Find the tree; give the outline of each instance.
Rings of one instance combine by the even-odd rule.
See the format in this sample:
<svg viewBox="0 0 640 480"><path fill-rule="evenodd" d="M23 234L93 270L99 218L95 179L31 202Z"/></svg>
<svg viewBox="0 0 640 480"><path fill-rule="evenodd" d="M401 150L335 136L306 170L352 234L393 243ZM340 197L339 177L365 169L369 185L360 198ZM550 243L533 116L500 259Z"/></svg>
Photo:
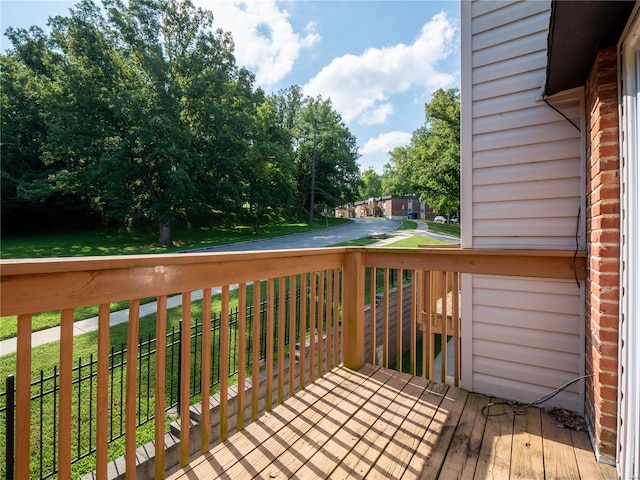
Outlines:
<svg viewBox="0 0 640 480"><path fill-rule="evenodd" d="M362 200L374 197L378 197L382 196L382 182L381 177L372 167L368 167L361 175L361 183L359 187L359 198Z"/></svg>
<svg viewBox="0 0 640 480"><path fill-rule="evenodd" d="M409 163L409 158L411 150L409 146L405 147L396 147L390 154L390 161L383 166L383 173L381 179L381 186L383 194L387 195L400 196L408 195L414 192L412 184L410 180Z"/></svg>
<svg viewBox="0 0 640 480"><path fill-rule="evenodd" d="M275 98L271 97L264 100L257 108L254 118L252 141L243 173L245 189L246 202L255 233L258 234L263 221L273 215L279 214L291 204L294 190L293 175L293 164L290 152L291 138L286 129L282 127L279 121Z"/></svg>
<svg viewBox="0 0 640 480"><path fill-rule="evenodd" d="M453 88L446 90L439 89L434 93L430 102L425 105L426 120L424 126L418 129L413 134L404 172L408 173L415 190L435 211L445 214L451 214L457 212L460 206L460 97L458 89Z"/></svg>
<svg viewBox="0 0 640 480"><path fill-rule="evenodd" d="M317 203L331 207L353 201L357 196L359 177L357 142L355 138L344 124L340 116L333 108L330 101L318 97L314 99L307 97L298 112L293 129L295 156L295 171L297 190L297 203L298 211L306 207L309 213L309 223L312 224Z"/></svg>

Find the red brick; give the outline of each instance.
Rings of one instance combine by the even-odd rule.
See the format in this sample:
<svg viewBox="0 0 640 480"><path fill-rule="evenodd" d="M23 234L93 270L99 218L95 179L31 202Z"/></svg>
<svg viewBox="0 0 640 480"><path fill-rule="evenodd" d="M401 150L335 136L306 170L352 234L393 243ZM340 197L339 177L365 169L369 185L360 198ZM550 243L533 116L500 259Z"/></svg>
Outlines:
<svg viewBox="0 0 640 480"><path fill-rule="evenodd" d="M610 373L617 373L618 363L617 359L614 359L606 357L600 359L599 364L600 369L605 372ZM616 390L614 389L611 391L616 392ZM604 393L601 394L604 396Z"/></svg>
<svg viewBox="0 0 640 480"><path fill-rule="evenodd" d="M605 230L601 229L599 230L594 230L589 233L589 240L592 242L609 243L618 244L620 240L620 234L619 230L615 229L609 229Z"/></svg>
<svg viewBox="0 0 640 480"><path fill-rule="evenodd" d="M617 345L606 344L602 344L601 346L600 344L599 350L600 354L604 356L613 358L617 357L618 349Z"/></svg>

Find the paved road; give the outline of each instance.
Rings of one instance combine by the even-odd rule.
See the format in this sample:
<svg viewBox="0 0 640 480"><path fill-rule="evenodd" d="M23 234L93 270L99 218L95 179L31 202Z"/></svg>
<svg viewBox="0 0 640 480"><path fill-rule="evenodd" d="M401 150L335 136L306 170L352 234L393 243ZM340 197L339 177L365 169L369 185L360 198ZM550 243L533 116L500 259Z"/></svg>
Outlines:
<svg viewBox="0 0 640 480"><path fill-rule="evenodd" d="M399 227L400 222L386 219L355 219L347 224L336 227L304 233L248 242L204 248L196 250L203 252L257 251L305 248L318 248L368 236L373 233L390 233Z"/></svg>
<svg viewBox="0 0 640 480"><path fill-rule="evenodd" d="M382 219L355 219L351 222L341 226L312 232L222 246L202 248L196 251L213 252L246 251L257 251L302 248L319 248L350 240L365 237L373 233L391 233L399 227L400 222ZM374 246L380 246L397 241L404 237L420 234L450 242L460 242L456 238L428 232L427 223L418 221L418 230L406 230L398 231L394 236L377 242ZM60 327L55 327L32 333L32 347L59 340L60 336ZM74 322L74 336L97 330L99 320L96 317ZM0 341L0 356L15 352L17 347L16 338ZM110 325L114 325L128 321L128 309L117 312L113 312L110 316ZM156 312L156 304L154 302L140 306L140 317ZM168 299L168 309L181 304L181 295L177 295ZM202 299L202 290L192 292L192 300ZM216 289L211 293L219 293Z"/></svg>

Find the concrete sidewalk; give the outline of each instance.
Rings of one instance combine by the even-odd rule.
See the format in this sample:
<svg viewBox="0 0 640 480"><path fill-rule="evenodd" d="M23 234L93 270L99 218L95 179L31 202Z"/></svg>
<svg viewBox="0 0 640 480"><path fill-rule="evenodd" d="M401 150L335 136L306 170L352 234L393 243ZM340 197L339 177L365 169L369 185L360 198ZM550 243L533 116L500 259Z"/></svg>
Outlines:
<svg viewBox="0 0 640 480"><path fill-rule="evenodd" d="M370 245L371 246L384 246L412 236L418 234L435 237L435 234L429 234L427 222L417 220L418 226L416 230L397 230L387 238ZM54 327L32 333L32 347L34 347L60 340L60 327ZM98 316L87 319L74 322L73 332L74 336L98 330ZM15 353L17 349L17 340L15 337L10 339L0 341L0 356ZM129 317L129 309L118 311L110 314L110 326L127 322ZM157 302L151 302L146 304L140 305L139 315L140 318L157 312ZM176 295L168 298L167 305L167 309L182 305L182 295ZM198 300L202 298L202 289L192 292L192 300ZM217 287L212 289L212 294L217 294L221 292L221 288ZM460 241L454 237L448 237L448 241Z"/></svg>

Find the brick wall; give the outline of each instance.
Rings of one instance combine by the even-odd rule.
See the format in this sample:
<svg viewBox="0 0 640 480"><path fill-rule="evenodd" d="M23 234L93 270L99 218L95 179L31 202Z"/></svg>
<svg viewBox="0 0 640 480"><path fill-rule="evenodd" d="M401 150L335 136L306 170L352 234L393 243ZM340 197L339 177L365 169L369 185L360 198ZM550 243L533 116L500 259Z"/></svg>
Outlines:
<svg viewBox="0 0 640 480"><path fill-rule="evenodd" d="M586 402L585 409L595 448L601 461L615 462L617 409L618 332L620 203L618 132L618 105L616 48L600 50L590 73L586 87L586 202L588 271L586 285L586 324L585 328L586 352L586 373L595 375L586 381Z"/></svg>

